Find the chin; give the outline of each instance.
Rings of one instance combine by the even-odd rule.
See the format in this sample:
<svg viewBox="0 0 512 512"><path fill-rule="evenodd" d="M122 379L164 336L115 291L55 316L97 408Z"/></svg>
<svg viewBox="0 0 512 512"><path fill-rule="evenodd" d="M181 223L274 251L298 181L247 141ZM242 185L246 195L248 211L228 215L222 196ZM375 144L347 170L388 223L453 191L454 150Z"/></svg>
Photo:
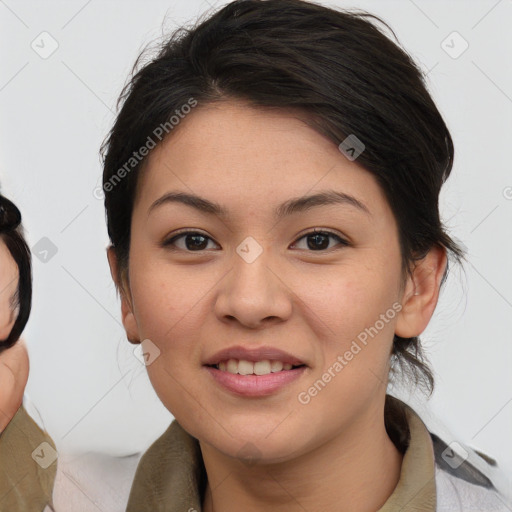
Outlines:
<svg viewBox="0 0 512 512"><path fill-rule="evenodd" d="M300 450L300 447L296 447L292 445L284 440L278 443L270 443L266 440L246 438L242 439L238 439L236 443L226 443L211 445L214 449L229 457L236 459L247 466L266 465L281 463L293 459Z"/></svg>
<svg viewBox="0 0 512 512"><path fill-rule="evenodd" d="M283 462L290 460L307 450L307 441L304 437L304 432L302 428L293 429L291 424L285 429L279 430L275 428L283 418L275 418L271 421L255 429L253 424L243 423L231 423L225 430L217 424L216 428L199 429L189 433L207 445L229 457L235 458L249 465L262 464L271 464ZM220 424L223 425L222 420L218 418Z"/></svg>

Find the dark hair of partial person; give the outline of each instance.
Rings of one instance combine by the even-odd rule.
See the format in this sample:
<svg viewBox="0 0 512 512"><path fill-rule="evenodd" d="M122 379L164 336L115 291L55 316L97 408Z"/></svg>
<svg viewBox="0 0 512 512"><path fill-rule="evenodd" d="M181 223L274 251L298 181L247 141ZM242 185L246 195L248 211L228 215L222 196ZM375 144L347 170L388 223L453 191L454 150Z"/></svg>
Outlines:
<svg viewBox="0 0 512 512"><path fill-rule="evenodd" d="M338 146L349 135L354 135L366 146L356 161L372 174L384 192L398 224L404 284L411 267L435 246L445 248L448 258L460 263L464 260L464 251L448 234L440 218L439 193L453 166L454 148L450 133L427 88L425 75L406 51L390 39L374 20L395 33L382 19L365 11L333 9L302 0L236 0L191 26L182 26L157 45L156 52L143 64L149 48L141 52L119 97L117 118L100 149L103 165L103 182L108 233L118 261L119 282L126 282L130 241L131 218L139 174L144 168L145 158L127 173L125 165L158 126L167 123L170 117L193 97L200 106L234 99L246 101L250 107L294 113L310 126ZM421 348L419 337L404 338L394 335L390 377L408 375L423 389L433 393L434 378ZM113 178L124 165L125 171L113 187ZM448 264L441 285L446 281Z"/></svg>
<svg viewBox="0 0 512 512"><path fill-rule="evenodd" d="M0 353L8 348L12 347L20 337L28 321L31 312L32 292L32 276L31 255L30 250L24 238L23 228L21 224L22 219L19 209L8 199L0 194L0 238L5 244L17 265L19 274L17 290L10 301L10 306L13 311L17 310L17 316L13 326L9 335L5 340L0 340Z"/></svg>

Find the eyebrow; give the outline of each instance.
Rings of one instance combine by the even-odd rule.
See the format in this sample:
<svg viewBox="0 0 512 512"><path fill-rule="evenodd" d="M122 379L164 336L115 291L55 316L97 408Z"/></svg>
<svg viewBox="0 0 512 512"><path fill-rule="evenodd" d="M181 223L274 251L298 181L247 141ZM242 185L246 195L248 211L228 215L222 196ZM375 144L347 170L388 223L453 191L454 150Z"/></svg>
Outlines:
<svg viewBox="0 0 512 512"><path fill-rule="evenodd" d="M346 193L332 190L325 190L312 195L293 198L286 201L277 207L274 212L274 218L279 219L300 212L305 212L315 207L337 204L344 205L348 205L354 207L370 216L371 212L367 206L355 197ZM168 192L153 203L148 210L148 215L157 208L165 204L174 203L180 203L191 207L203 213L210 215L215 215L225 219L229 219L229 213L227 209L215 202L201 197L197 195L183 192Z"/></svg>

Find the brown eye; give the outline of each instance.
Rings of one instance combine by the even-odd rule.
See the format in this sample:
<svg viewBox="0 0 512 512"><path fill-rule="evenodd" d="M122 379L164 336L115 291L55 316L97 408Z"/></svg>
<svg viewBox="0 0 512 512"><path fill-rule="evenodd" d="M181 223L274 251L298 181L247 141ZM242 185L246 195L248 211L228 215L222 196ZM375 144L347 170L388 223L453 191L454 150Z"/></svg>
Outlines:
<svg viewBox="0 0 512 512"><path fill-rule="evenodd" d="M181 250L187 252L200 252L208 249L208 242L213 240L203 233L195 231L186 231L180 233L165 241L161 246L175 250ZM328 231L317 231L315 230L300 237L299 240L306 239L307 243L306 249L312 251L324 251L333 247L329 247L331 240L336 240L339 246L347 246L351 244L338 235ZM177 245L179 240L182 245ZM293 245L296 246L297 242Z"/></svg>
<svg viewBox="0 0 512 512"><path fill-rule="evenodd" d="M334 239L338 241L340 246L347 246L350 244L338 235L328 231L317 231L315 230L311 232L306 234L299 238L299 240L306 239L307 241L307 245L306 249L314 251L322 251L333 247L329 247L330 240ZM296 242L294 245L298 244Z"/></svg>
<svg viewBox="0 0 512 512"><path fill-rule="evenodd" d="M168 247L173 246L172 248L176 247L179 251L180 250L191 252L195 252L202 251L206 249L208 244L208 240L212 240L211 238L199 232L195 231L187 231L179 234L171 238L163 243L163 247ZM176 242L183 238L183 243L179 247Z"/></svg>

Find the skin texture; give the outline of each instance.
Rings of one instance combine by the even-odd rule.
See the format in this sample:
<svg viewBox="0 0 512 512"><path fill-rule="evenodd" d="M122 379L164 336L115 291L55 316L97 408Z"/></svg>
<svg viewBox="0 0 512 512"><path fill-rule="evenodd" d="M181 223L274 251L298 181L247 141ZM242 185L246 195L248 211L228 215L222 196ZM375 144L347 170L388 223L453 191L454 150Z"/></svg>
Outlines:
<svg viewBox="0 0 512 512"><path fill-rule="evenodd" d="M372 175L340 152L337 147L290 113L254 109L239 101L197 107L150 156L139 182L132 220L128 274L119 280L114 250L107 250L111 271L121 292L123 325L133 344L149 338L161 353L146 369L161 400L187 432L199 440L209 479L203 510L300 511L375 511L388 499L398 482L402 457L385 432L383 411L393 332L408 338L424 331L437 303L441 278L447 261L444 249L433 249L416 267L412 277L403 282L396 222L383 193ZM221 388L203 367L204 360L222 349L238 344L249 347L271 346L287 351L308 364L302 377L273 394L260 399L241 397ZM357 335L373 324L396 303L403 307L306 406L297 398L346 352ZM348 205L320 206L276 221L271 212L286 200L322 190L336 190L351 194L367 206L369 214ZM230 219L201 213L186 205L168 203L149 212L152 203L169 191L188 191L217 202L229 209ZM208 236L200 252L183 236L171 246L161 246L184 227ZM263 252L249 264L235 250L248 235L259 243ZM315 240L304 236L315 229L330 230L350 243L347 247L334 238L325 239L328 248L316 249ZM257 461L247 460L247 449Z"/></svg>
<svg viewBox="0 0 512 512"><path fill-rule="evenodd" d="M29 361L27 349L24 340L20 338L14 346L0 354L0 434L5 429L18 410L22 403L23 395L29 375Z"/></svg>
<svg viewBox="0 0 512 512"><path fill-rule="evenodd" d="M0 239L0 339L3 340L8 337L15 322L17 313L12 307L12 299L16 292L19 278L18 268L4 241Z"/></svg>
<svg viewBox="0 0 512 512"><path fill-rule="evenodd" d="M26 345L21 338L14 346L0 354L0 433L4 430L22 403L24 390L28 379L29 369L29 360ZM16 264L4 242L0 239L0 339L7 338L16 319L16 312L12 307L12 300L18 285L18 269Z"/></svg>

